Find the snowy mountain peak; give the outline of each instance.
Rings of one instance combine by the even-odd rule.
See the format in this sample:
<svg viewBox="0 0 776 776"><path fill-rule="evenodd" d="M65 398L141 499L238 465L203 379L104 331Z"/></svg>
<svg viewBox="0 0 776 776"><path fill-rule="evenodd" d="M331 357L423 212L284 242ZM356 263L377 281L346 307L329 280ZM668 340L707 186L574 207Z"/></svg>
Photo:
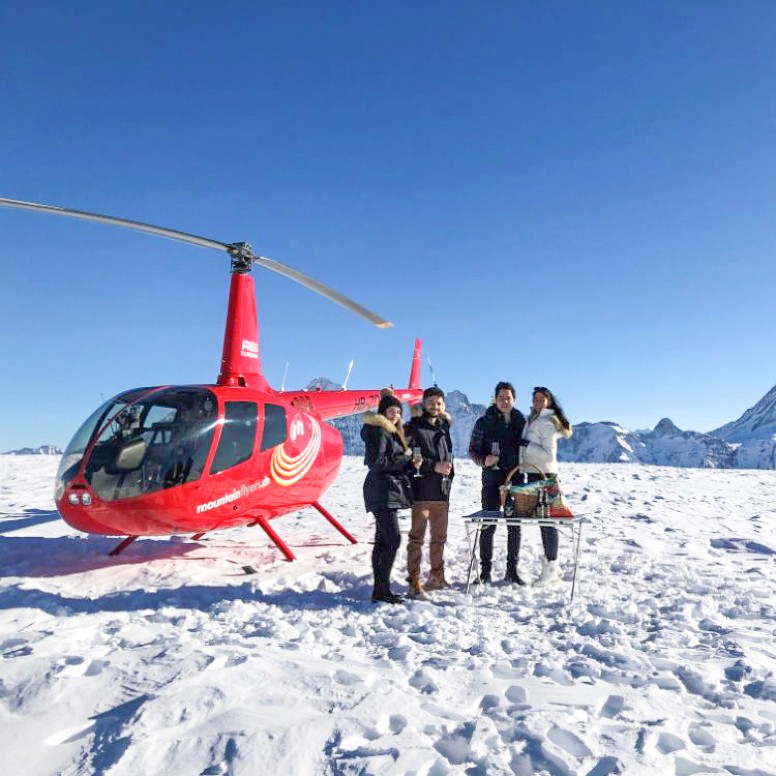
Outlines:
<svg viewBox="0 0 776 776"><path fill-rule="evenodd" d="M768 393L738 419L711 432L713 436L736 444L736 463L739 468L751 468L772 469L776 468L776 385Z"/></svg>
<svg viewBox="0 0 776 776"><path fill-rule="evenodd" d="M341 389L341 384L336 383L325 377L318 377L309 382L305 389L309 391L316 390L322 390L329 391Z"/></svg>
<svg viewBox="0 0 776 776"><path fill-rule="evenodd" d="M668 418L662 418L655 427L653 433L660 435L664 435L681 433L680 429Z"/></svg>
<svg viewBox="0 0 776 776"><path fill-rule="evenodd" d="M745 411L740 418L711 432L714 435L733 442L745 442L755 435L758 439L771 438L776 432L776 386L775 386L752 407Z"/></svg>

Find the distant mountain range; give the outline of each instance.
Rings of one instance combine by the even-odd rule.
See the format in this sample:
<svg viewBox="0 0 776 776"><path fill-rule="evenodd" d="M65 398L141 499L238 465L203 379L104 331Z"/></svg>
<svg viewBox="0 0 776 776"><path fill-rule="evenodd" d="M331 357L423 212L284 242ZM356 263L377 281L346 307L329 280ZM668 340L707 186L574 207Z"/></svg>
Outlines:
<svg viewBox="0 0 776 776"><path fill-rule="evenodd" d="M63 451L58 447L51 445L43 445L36 448L23 448L5 452L4 455L62 455Z"/></svg>
<svg viewBox="0 0 776 776"><path fill-rule="evenodd" d="M694 468L737 468L776 469L776 385L765 396L738 419L709 433L680 430L669 418L664 418L650 431L633 431L614 422L577 423L571 439L559 441L559 460L569 462L628 462ZM461 391L450 391L446 396L447 409L453 419L452 433L455 457L467 457L469 439L475 422L486 410L486 406L471 403ZM332 425L342 432L345 454L364 455L363 443L360 437L361 421L358 415L332 421ZM340 387L324 378L311 382L309 389L319 385L328 391Z"/></svg>
<svg viewBox="0 0 776 776"><path fill-rule="evenodd" d="M739 418L709 433L680 430L669 418L664 418L650 431L633 431L614 422L577 423L571 439L559 441L559 460L568 462L637 463L696 468L719 468L776 469L776 385L765 396ZM470 402L464 393L454 390L446 393L446 407L453 419L452 434L455 457L467 457L470 434L476 421L485 412L486 406ZM362 424L359 414L330 421L342 434L345 455L363 455L364 447L360 435ZM61 455L63 450L51 444L38 447L7 451L6 455ZM341 386L324 377L311 381L307 388L312 390L319 386L324 390L337 390Z"/></svg>

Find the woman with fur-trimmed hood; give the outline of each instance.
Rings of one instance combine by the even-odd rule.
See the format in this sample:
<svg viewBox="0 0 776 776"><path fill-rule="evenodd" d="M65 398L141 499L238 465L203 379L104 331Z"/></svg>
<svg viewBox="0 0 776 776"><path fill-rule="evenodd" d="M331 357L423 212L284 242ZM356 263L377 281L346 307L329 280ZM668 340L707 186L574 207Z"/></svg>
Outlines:
<svg viewBox="0 0 776 776"><path fill-rule="evenodd" d="M409 508L412 504L412 490L409 477L411 453L405 438L402 423L402 404L387 388L379 403L377 413L365 413L362 418L364 424L361 430L361 436L365 443L365 455L364 462L369 468L363 488L366 511L374 514L376 523L375 542L372 557L374 579L373 602L381 601L394 604L403 601L403 596L390 592L390 575L400 543L400 534L397 514L399 509Z"/></svg>

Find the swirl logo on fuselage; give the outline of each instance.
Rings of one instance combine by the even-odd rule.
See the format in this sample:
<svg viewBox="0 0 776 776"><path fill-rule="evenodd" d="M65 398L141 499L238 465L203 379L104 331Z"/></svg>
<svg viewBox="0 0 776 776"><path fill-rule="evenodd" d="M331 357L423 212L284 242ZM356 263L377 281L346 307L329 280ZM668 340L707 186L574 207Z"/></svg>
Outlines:
<svg viewBox="0 0 776 776"><path fill-rule="evenodd" d="M310 470L321 448L322 436L320 425L314 418L305 413L299 413L292 421L289 428L289 437L283 444L276 447L273 452L270 464L270 475L275 483L282 487L291 486L303 478ZM290 447L292 451L286 451L286 444Z"/></svg>

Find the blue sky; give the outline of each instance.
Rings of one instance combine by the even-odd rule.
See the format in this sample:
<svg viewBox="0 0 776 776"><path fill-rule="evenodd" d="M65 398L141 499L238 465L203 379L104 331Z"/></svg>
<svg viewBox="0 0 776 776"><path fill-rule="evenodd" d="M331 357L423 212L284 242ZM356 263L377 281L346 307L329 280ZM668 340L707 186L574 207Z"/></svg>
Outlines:
<svg viewBox="0 0 776 776"><path fill-rule="evenodd" d="M288 361L287 388L301 387L318 374L340 381L353 357L352 388L406 383L414 337L421 336L440 383L484 404L499 378L515 382L519 407L528 407L532 385L548 385L559 394L572 421L614 420L632 428L652 427L666 415L682 428L706 431L736 418L776 383L773 361L776 144L776 5L770 2L294 2L43 2L11 0L0 5L0 196L89 210L150 222L228 242L249 240L257 251L314 276L395 322L382 332L271 272L255 270L264 373L278 387ZM228 259L219 253L96 224L0 208L1 315L0 450L49 442L64 445L83 419L105 398L135 385L214 381L218 373L229 280Z"/></svg>

